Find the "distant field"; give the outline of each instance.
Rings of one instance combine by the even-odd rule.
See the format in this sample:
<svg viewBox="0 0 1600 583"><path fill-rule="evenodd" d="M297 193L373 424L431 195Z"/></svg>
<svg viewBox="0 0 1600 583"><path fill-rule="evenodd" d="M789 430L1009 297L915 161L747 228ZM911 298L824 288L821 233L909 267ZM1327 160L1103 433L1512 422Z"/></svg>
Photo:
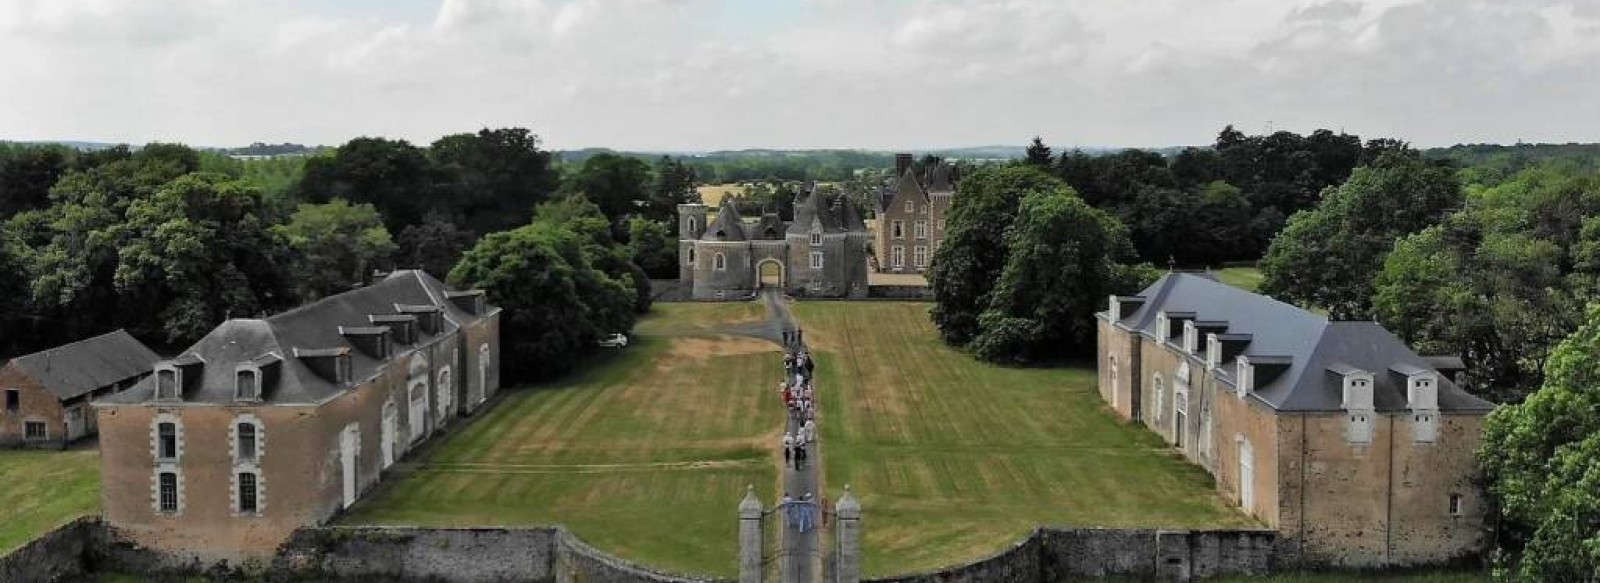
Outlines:
<svg viewBox="0 0 1600 583"><path fill-rule="evenodd" d="M720 207L721 200L726 196L740 192L745 187L737 184L729 185L710 185L696 187L705 205L715 208Z"/></svg>
<svg viewBox="0 0 1600 583"><path fill-rule="evenodd" d="M1095 388L1095 371L1087 368L1021 369L986 365L941 343L927 317L928 303L796 303L794 311L818 357L819 420L826 489L835 500L845 484L851 484L863 507L864 567L870 577L915 572L971 561L1005 548L1040 524L1167 527L1237 527L1253 524L1214 493L1211 480L1203 471L1180 460L1153 434L1116 420L1102 403Z"/></svg>
<svg viewBox="0 0 1600 583"><path fill-rule="evenodd" d="M98 452L93 450L50 451L0 451L0 556L36 537L78 517L98 513L101 507L100 488L100 463Z"/></svg>
<svg viewBox="0 0 1600 583"><path fill-rule="evenodd" d="M517 390L477 421L414 460L416 469L359 505L344 522L353 524L480 525L563 524L594 546L627 559L671 571L731 576L737 572L736 507L750 484L768 501L777 485L777 438L781 429L781 405L770 387L781 375L778 346L769 342L715 334L713 327L764 318L762 307L753 303L730 304L659 304L638 328L633 344L613 359L556 384Z"/></svg>
<svg viewBox="0 0 1600 583"><path fill-rule="evenodd" d="M1226 284L1251 291L1257 291L1264 276L1257 267L1228 267L1213 271L1219 280Z"/></svg>

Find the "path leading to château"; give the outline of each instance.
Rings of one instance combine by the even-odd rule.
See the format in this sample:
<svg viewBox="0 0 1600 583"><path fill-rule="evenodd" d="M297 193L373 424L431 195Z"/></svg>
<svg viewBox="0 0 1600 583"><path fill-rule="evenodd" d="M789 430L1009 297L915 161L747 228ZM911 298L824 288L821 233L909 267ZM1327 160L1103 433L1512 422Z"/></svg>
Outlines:
<svg viewBox="0 0 1600 583"><path fill-rule="evenodd" d="M819 531L823 518L819 511L815 525L803 534L784 521L785 513L779 512L772 516L778 520L781 544L778 559L780 583L819 583L822 570L822 556ZM808 456L803 470L794 470L792 465L786 464L783 477L784 490L798 502L807 493L812 494L813 501L820 504L824 496L820 489L818 470L821 466L820 449L816 443L807 446ZM767 289L762 294L766 307L772 336L768 338L780 343L792 333L799 329L779 290ZM799 433L799 422L785 411L786 432ZM764 385L763 390L772 390Z"/></svg>

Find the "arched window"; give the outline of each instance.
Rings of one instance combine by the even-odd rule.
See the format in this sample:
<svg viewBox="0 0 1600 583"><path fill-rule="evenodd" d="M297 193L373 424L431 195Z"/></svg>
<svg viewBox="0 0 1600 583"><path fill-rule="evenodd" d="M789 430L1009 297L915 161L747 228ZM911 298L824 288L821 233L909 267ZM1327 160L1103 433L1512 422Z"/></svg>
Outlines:
<svg viewBox="0 0 1600 583"><path fill-rule="evenodd" d="M696 253L694 247L688 247L687 262L693 264L696 259Z"/></svg>
<svg viewBox="0 0 1600 583"><path fill-rule="evenodd" d="M689 216L686 223L687 231L688 233L692 234L696 232L698 227L696 218L693 216Z"/></svg>
<svg viewBox="0 0 1600 583"><path fill-rule="evenodd" d="M237 511L242 514L256 514L259 510L259 497L258 474L254 471L242 471L237 474L237 490L236 494L237 506Z"/></svg>
<svg viewBox="0 0 1600 583"><path fill-rule="evenodd" d="M713 258L713 269L719 271L726 271L726 258L724 254L720 253L716 253Z"/></svg>
<svg viewBox="0 0 1600 583"><path fill-rule="evenodd" d="M1118 360L1115 355L1109 356L1108 373L1112 404L1114 408L1120 406L1119 367Z"/></svg>
<svg viewBox="0 0 1600 583"><path fill-rule="evenodd" d="M1166 392L1163 375L1158 372L1153 374L1152 383L1155 406L1153 413L1153 420L1158 421L1165 415Z"/></svg>

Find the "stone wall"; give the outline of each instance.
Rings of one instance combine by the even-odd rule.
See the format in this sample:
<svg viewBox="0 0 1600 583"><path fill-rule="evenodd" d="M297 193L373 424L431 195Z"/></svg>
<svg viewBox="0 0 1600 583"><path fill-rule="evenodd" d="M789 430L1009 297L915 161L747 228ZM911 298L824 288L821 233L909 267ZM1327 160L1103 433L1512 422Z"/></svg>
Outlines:
<svg viewBox="0 0 1600 583"><path fill-rule="evenodd" d="M868 583L1054 583L1065 580L1116 577L1155 581L1189 581L1219 576L1264 574L1273 570L1276 535L1269 531L1243 530L1189 531L1041 528L1008 549L985 559L935 572L873 580Z"/></svg>
<svg viewBox="0 0 1600 583"><path fill-rule="evenodd" d="M556 559L555 574L557 583L721 583L726 580L719 579L677 576L661 574L604 553L586 544L565 530L561 530L554 546Z"/></svg>
<svg viewBox="0 0 1600 583"><path fill-rule="evenodd" d="M8 583L51 583L81 579L91 572L90 552L100 539L101 523L96 518L81 518L37 538L6 555L0 557L0 581Z"/></svg>
<svg viewBox="0 0 1600 583"><path fill-rule="evenodd" d="M554 527L437 529L400 527L303 528L281 549L272 566L276 573L301 577L341 581L372 579L403 581L447 581L465 583L554 581L555 542L561 532Z"/></svg>
<svg viewBox="0 0 1600 583"><path fill-rule="evenodd" d="M868 297L875 299L927 300L933 300L932 287L917 285L871 285L868 289Z"/></svg>

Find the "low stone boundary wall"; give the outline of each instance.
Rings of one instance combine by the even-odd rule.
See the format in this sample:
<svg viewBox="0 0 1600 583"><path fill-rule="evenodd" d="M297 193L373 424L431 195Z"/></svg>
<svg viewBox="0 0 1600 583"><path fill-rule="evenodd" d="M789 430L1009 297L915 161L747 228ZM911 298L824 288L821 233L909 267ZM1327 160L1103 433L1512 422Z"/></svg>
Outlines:
<svg viewBox="0 0 1600 583"><path fill-rule="evenodd" d="M1066 528L1044 527L1036 530L1011 548L984 559L935 572L878 579L868 583L1054 583L1065 580L1116 577L1153 581L1190 581L1228 575L1259 575L1272 572L1277 534L1264 530L1219 530L1185 531Z"/></svg>
<svg viewBox="0 0 1600 583"><path fill-rule="evenodd" d="M103 528L98 518L80 518L37 538L5 555L0 557L0 581L7 583L50 583L86 579L93 569L92 562L93 549L103 540Z"/></svg>
<svg viewBox="0 0 1600 583"><path fill-rule="evenodd" d="M931 287L918 285L868 285L868 297L874 299L921 300L933 300L933 294Z"/></svg>
<svg viewBox="0 0 1600 583"><path fill-rule="evenodd" d="M552 527L439 529L402 527L329 527L299 530L279 551L273 562L273 573L309 579L353 580L374 579L401 581L442 581L466 583L526 582L554 580L556 539L564 532Z"/></svg>

